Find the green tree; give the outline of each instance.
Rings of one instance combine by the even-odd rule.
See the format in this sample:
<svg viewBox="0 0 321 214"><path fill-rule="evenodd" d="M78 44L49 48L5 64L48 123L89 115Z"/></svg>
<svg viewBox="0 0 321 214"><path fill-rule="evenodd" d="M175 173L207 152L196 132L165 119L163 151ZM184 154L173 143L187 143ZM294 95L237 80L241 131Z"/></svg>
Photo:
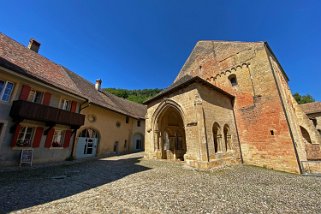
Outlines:
<svg viewBox="0 0 321 214"><path fill-rule="evenodd" d="M307 103L314 102L315 100L312 96L308 94L306 95L300 95L299 93L295 93L294 95L293 93L293 96L298 103L298 104L302 104Z"/></svg>
<svg viewBox="0 0 321 214"><path fill-rule="evenodd" d="M110 88L106 88L105 91L113 94L119 97L121 97L137 103L142 103L152 97L159 93L162 89L148 89L134 90L122 89Z"/></svg>

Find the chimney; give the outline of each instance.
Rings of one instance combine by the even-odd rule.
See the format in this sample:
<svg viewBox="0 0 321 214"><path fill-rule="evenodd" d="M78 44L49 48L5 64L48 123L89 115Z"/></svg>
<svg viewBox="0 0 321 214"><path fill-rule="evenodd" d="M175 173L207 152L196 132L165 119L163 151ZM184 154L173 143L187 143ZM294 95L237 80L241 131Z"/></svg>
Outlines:
<svg viewBox="0 0 321 214"><path fill-rule="evenodd" d="M96 81L95 88L97 91L101 91L101 86L102 80L101 79L97 79Z"/></svg>
<svg viewBox="0 0 321 214"><path fill-rule="evenodd" d="M30 39L29 42L28 47L29 49L34 51L34 52L38 53L40 47L40 43L38 42L34 39Z"/></svg>

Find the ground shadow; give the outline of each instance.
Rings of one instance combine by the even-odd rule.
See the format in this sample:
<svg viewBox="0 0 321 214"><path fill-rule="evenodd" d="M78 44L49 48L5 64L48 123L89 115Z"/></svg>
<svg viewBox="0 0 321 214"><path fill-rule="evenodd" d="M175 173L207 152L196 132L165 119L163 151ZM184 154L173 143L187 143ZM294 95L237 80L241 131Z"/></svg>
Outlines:
<svg viewBox="0 0 321 214"><path fill-rule="evenodd" d="M93 160L86 162L79 163L66 166L55 166L44 168L11 172L1 172L0 177L0 212L8 212L30 207L70 196L117 180L129 175L150 169L148 168L137 164L139 161L140 157L115 160Z"/></svg>

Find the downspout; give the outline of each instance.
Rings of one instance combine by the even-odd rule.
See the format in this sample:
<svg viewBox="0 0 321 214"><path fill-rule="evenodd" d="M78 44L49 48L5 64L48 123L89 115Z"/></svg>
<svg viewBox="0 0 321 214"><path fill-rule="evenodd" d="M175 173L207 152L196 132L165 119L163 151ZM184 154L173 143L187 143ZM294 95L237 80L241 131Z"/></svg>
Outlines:
<svg viewBox="0 0 321 214"><path fill-rule="evenodd" d="M282 107L283 110L286 118L287 123L290 133L290 134L294 148L295 154L299 168L300 172L300 174L303 174L303 166L301 164L297 150L294 138L292 130L289 123L289 119L288 114L285 107L284 100L282 98L281 92L277 80L274 68L273 67L269 56L267 56L268 58L269 64L271 68L272 72L276 85L279 96L281 101ZM265 42L265 49L267 44Z"/></svg>

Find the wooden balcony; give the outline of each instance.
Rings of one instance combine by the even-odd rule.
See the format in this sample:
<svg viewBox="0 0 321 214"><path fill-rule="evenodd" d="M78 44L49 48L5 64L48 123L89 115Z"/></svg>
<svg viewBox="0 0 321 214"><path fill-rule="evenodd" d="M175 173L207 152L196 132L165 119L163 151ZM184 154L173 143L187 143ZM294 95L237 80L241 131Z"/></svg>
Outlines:
<svg viewBox="0 0 321 214"><path fill-rule="evenodd" d="M17 121L21 121L25 119L43 122L52 125L58 124L70 126L74 128L78 128L84 124L85 116L81 114L67 111L49 106L21 100L13 101L13 104L11 108L10 115L13 119Z"/></svg>

